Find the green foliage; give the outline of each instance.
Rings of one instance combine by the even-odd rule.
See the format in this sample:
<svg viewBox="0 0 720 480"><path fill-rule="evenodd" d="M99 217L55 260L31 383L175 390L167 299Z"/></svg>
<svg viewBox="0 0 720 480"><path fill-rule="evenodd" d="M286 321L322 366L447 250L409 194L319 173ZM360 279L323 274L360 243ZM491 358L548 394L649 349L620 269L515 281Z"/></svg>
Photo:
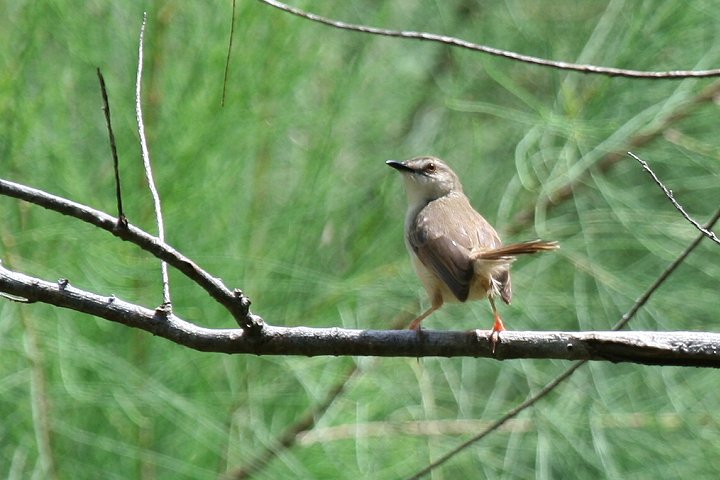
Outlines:
<svg viewBox="0 0 720 480"><path fill-rule="evenodd" d="M143 106L154 170L162 198L168 242L253 300L253 309L271 324L387 328L398 318L411 318L427 302L403 248L402 234L405 200L399 177L382 162L431 153L446 159L459 173L474 205L512 241L541 237L561 241L561 251L519 261L513 268L514 304L501 310L509 329L607 330L696 235L634 161L625 156L606 171L599 167L609 153L632 150L647 161L692 214L702 222L718 206L717 106L706 101L681 118L671 117L714 80L652 81L602 77L555 71L424 42L375 37L328 28L280 12L258 2L239 2L225 108L219 106L230 22L230 3L15 1L0 7L0 175L114 213L113 175L95 71L100 66L107 81L120 156L126 210L131 222L154 232L152 208L141 167L134 115L134 88L138 33L143 10L148 9ZM564 362L437 359L262 358L198 353L137 331L72 312L0 301L0 473L8 478L48 478L54 469L60 478L211 478L246 465L309 409L320 403L356 362L360 370L311 429L252 478L398 478L412 474L503 414L566 368ZM720 467L716 450L720 407L712 371L592 363L538 405L436 471L433 478L713 478ZM352 2L294 2L316 12L350 22L452 35L487 45L552 59L647 70L716 68L720 63L719 12L714 2L453 2ZM0 198L0 258L8 267L49 280L64 277L79 287L152 307L160 303L159 264L142 251L79 222L8 198ZM654 297L629 328L657 330L713 330L720 272L716 246L706 242ZM231 318L181 275L171 275L174 311L182 317L210 327L233 327ZM425 322L433 329L491 328L488 306L480 303L445 307ZM538 208L533 224L513 224L514 216L572 180L575 194L553 206ZM631 147L634 138L652 131L660 132L641 148Z"/></svg>

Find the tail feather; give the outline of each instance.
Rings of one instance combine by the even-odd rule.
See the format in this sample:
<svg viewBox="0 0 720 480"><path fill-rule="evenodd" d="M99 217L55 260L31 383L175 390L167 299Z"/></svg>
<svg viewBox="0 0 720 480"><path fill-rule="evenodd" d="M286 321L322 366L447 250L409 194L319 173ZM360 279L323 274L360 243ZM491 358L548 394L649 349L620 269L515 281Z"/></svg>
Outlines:
<svg viewBox="0 0 720 480"><path fill-rule="evenodd" d="M474 252L472 252L473 259L494 260L502 260L511 261L510 257L523 254L533 254L538 252L554 250L559 248L558 242L554 241L545 241L537 239L529 241L511 244L494 249Z"/></svg>

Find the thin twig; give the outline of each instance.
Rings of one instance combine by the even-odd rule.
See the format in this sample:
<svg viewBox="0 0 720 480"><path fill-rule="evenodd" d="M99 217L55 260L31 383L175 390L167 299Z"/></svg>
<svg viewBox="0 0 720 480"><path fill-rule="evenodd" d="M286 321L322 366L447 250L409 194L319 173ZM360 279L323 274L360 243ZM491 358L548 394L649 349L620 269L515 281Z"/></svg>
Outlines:
<svg viewBox="0 0 720 480"><path fill-rule="evenodd" d="M550 382L539 391L508 412L495 422L479 433L445 454L421 470L409 477L409 479L418 479L426 475L458 454L500 427L505 423L546 396L589 360L580 360L574 364ZM613 326L612 330L617 331L625 327L628 323L675 270L701 242L706 235L701 234L670 264L636 301L628 312ZM720 211L719 209L707 224L707 229L711 228L720 218Z"/></svg>
<svg viewBox="0 0 720 480"><path fill-rule="evenodd" d="M118 156L115 138L111 121L111 113L105 81L100 69L96 69L100 85L103 104L103 110L106 122L113 161L116 190L116 200L118 212L118 223L124 227L127 227L128 222L123 210Z"/></svg>
<svg viewBox="0 0 720 480"><path fill-rule="evenodd" d="M150 159L150 154L147 145L144 126L142 110L141 92L143 61L144 35L148 13L144 12L139 38L138 61L136 83L136 115L146 179L153 199L156 218L156 222L158 227L158 237L161 243L165 243L164 227L159 194L154 181ZM163 306L170 309L171 303L167 264L162 260L161 265L163 300Z"/></svg>
<svg viewBox="0 0 720 480"><path fill-rule="evenodd" d="M720 244L720 240L713 231L705 228L688 214L680 203L675 199L672 191L667 188L650 167L647 162L641 159L632 152L628 152L629 155L640 163L644 170L650 174L656 184L660 187L676 209L681 213L683 217L702 233L717 244Z"/></svg>
<svg viewBox="0 0 720 480"><path fill-rule="evenodd" d="M582 73L634 78L655 79L676 79L714 77L720 76L720 69L704 70L645 71L615 68L548 60L474 43L454 37L424 32L393 30L348 23L328 18L290 6L275 0L258 0L261 2L299 17L336 28L369 34L407 39L424 40L467 49L526 63L558 69L574 71Z"/></svg>
<svg viewBox="0 0 720 480"><path fill-rule="evenodd" d="M225 65L223 83L221 103L221 107L224 107L226 95L226 90L229 73L229 69L231 57L231 53L233 44L234 31L236 12L236 0L232 0L231 23L228 45L226 60Z"/></svg>

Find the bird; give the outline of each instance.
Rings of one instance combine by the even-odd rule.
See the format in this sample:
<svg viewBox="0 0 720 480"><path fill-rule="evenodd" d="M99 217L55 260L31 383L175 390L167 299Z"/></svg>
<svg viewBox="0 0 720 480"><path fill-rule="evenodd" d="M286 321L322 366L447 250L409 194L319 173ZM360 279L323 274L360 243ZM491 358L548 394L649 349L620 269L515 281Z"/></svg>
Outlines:
<svg viewBox="0 0 720 480"><path fill-rule="evenodd" d="M405 161L387 160L386 164L400 172L403 176L408 203L404 227L404 240L415 270L430 299L431 306L411 322L408 328L420 332L421 322L447 302L463 302L488 298L494 317L493 328L489 336L493 352L500 339L499 334L505 327L496 307L495 298L499 296L506 304L510 304L512 296L510 266L518 255L530 254L558 249L559 245L554 241L535 240L503 245L497 232L487 220L473 208L463 189L458 175L441 159L431 156L420 156Z"/></svg>

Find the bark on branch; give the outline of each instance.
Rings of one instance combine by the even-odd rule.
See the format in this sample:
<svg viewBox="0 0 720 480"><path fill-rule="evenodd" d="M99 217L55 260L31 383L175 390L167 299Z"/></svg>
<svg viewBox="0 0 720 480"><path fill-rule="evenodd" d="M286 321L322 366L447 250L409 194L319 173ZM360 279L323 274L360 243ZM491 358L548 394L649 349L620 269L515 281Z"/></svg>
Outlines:
<svg viewBox="0 0 720 480"><path fill-rule="evenodd" d="M85 313L146 331L187 347L202 351L236 354L316 356L320 355L387 356L423 357L428 356L452 357L463 356L503 359L532 358L629 362L642 364L708 367L720 367L720 334L701 332L555 332L504 331L494 356L487 338L490 331L479 330L459 331L441 331L423 330L421 334L408 330L362 330L335 328L284 327L265 325L261 331L251 334L242 329L211 329L198 326L162 309L153 310L127 302L113 296L102 296L76 288L66 281L49 282L0 267L0 292Z"/></svg>
<svg viewBox="0 0 720 480"><path fill-rule="evenodd" d="M79 219L109 232L123 240L131 242L177 269L204 289L214 299L229 311L240 326L252 332L260 330L262 326L262 319L249 311L250 301L240 290L231 290L219 279L209 274L190 259L159 239L136 227L107 214L76 202L7 180L0 179L0 194L23 200L53 211Z"/></svg>

